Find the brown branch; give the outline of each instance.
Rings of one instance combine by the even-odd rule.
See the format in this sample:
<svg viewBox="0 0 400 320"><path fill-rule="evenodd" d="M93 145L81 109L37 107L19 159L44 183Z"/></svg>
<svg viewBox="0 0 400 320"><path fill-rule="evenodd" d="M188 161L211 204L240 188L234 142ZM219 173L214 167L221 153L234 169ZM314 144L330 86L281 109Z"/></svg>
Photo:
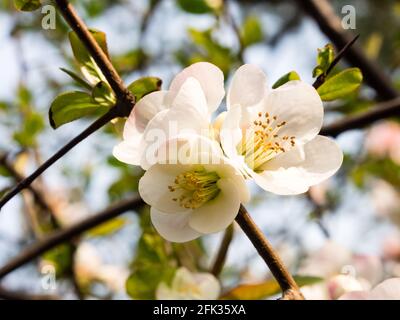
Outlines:
<svg viewBox="0 0 400 320"><path fill-rule="evenodd" d="M216 257L212 266L211 273L217 277L218 277L222 270L226 259L229 248L233 238L234 230L234 226L232 223L225 231L225 232Z"/></svg>
<svg viewBox="0 0 400 320"><path fill-rule="evenodd" d="M71 239L92 228L101 224L126 212L135 209L143 204L142 200L138 197L134 197L124 201L108 208L103 211L80 222L68 228L59 230L54 232L45 238L31 245L1 268L0 269L0 278L1 278L18 268L34 259L50 249Z"/></svg>
<svg viewBox="0 0 400 320"><path fill-rule="evenodd" d="M10 200L21 191L30 186L32 182L42 174L46 170L75 146L102 127L114 118L128 116L135 103L135 98L124 86L122 80L117 73L106 55L99 46L82 20L77 15L71 4L65 0L54 0L66 20L90 53L104 75L117 96L117 103L110 111L97 120L80 134L69 142L44 163L28 177L21 181L0 200L0 209Z"/></svg>
<svg viewBox="0 0 400 320"><path fill-rule="evenodd" d="M124 85L122 80L107 56L103 51L96 41L83 21L77 14L72 5L66 0L54 0L64 18L69 25L74 31L87 49L104 75L116 95L118 100L123 101L127 101L130 106L134 103L133 97Z"/></svg>
<svg viewBox="0 0 400 320"><path fill-rule="evenodd" d="M20 192L30 186L34 180L42 174L46 170L69 151L82 141L102 127L117 116L117 109L113 107L110 111L97 120L91 125L81 133L70 141L39 167L30 175L15 185L10 191L6 193L0 201L0 209L10 200Z"/></svg>
<svg viewBox="0 0 400 320"><path fill-rule="evenodd" d="M316 21L320 28L331 41L339 48L344 47L352 38L349 34L345 33L341 25L341 21L336 15L330 3L326 0L298 0L294 2L299 5ZM382 72L382 68L378 66L375 62L371 61L358 46L353 46L346 52L345 57L350 64L360 68L366 81L377 93L382 100L388 100L396 98L398 96L398 92L393 86L389 78Z"/></svg>
<svg viewBox="0 0 400 320"><path fill-rule="evenodd" d="M60 297L53 295L42 295L30 294L25 292L17 291L10 291L2 287L0 287L0 299L7 300L58 300L61 298Z"/></svg>
<svg viewBox="0 0 400 320"><path fill-rule="evenodd" d="M333 69L339 62L346 53L357 40L359 37L359 35L356 35L353 39L348 42L338 53L335 57L331 64L329 66L326 72L326 73L319 75L313 84L313 88L317 89L325 82L326 78L330 73Z"/></svg>
<svg viewBox="0 0 400 320"><path fill-rule="evenodd" d="M35 203L41 207L44 210L49 213L54 217L55 216L52 209L50 205L47 201L44 195L37 189L31 185L30 184L27 188L31 193L34 198ZM7 171L14 179L17 183L25 179L24 178L20 173L19 174L12 164L8 161L6 153L2 155L0 155L0 165L4 167Z"/></svg>
<svg viewBox="0 0 400 320"><path fill-rule="evenodd" d="M320 133L322 135L334 136L334 137L347 130L362 128L367 126L375 122L386 118L393 117L400 117L400 97L395 99L384 102L379 104L367 111L363 113L352 115L331 124L323 127Z"/></svg>
<svg viewBox="0 0 400 320"><path fill-rule="evenodd" d="M239 212L236 218L236 221L245 233L267 265L280 286L282 293L282 299L289 300L305 300L298 286L278 255L275 251L262 232L252 219L245 207L241 205Z"/></svg>

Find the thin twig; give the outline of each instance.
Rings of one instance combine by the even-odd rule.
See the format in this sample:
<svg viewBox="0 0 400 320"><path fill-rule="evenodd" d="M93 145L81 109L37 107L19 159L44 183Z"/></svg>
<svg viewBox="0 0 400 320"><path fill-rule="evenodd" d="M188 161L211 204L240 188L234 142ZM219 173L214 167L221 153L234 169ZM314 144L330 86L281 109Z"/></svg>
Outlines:
<svg viewBox="0 0 400 320"><path fill-rule="evenodd" d="M44 210L54 216L53 210L43 194L37 189L34 186L30 185L26 188L30 191L34 198L35 202L36 203ZM4 167L7 171L14 179L17 183L25 179L24 178L20 173L19 174L12 164L8 161L6 153L2 155L0 155L0 165Z"/></svg>
<svg viewBox="0 0 400 320"><path fill-rule="evenodd" d="M60 300L60 297L53 295L42 295L32 294L24 292L18 291L12 291L8 290L3 287L0 287L0 299L7 300Z"/></svg>
<svg viewBox="0 0 400 320"><path fill-rule="evenodd" d="M337 54L325 73L318 76L313 85L315 89L317 89L325 82L326 78L330 73L333 69L339 62L346 53L357 40L359 37L359 35L356 35L353 39L348 42Z"/></svg>
<svg viewBox="0 0 400 320"><path fill-rule="evenodd" d="M271 272L279 284L282 291L282 299L293 300L303 300L304 298L298 286L278 255L275 251L262 232L252 219L244 206L241 205L239 212L236 218L236 221L245 233L256 249L268 266Z"/></svg>
<svg viewBox="0 0 400 320"><path fill-rule="evenodd" d="M216 257L212 266L211 273L217 277L218 277L222 270L228 253L229 248L233 238L234 230L234 225L232 224L225 230L224 235L217 253Z"/></svg>
<svg viewBox="0 0 400 320"><path fill-rule="evenodd" d="M351 38L343 29L340 18L336 15L330 3L326 0L298 0L294 2L305 10L318 24L320 28L331 41L339 48L345 46ZM360 68L366 81L377 93L382 100L387 100L396 98L398 93L387 76L382 72L382 68L368 58L358 46L351 46L344 56L350 64Z"/></svg>
<svg viewBox="0 0 400 320"><path fill-rule="evenodd" d="M54 0L64 18L77 35L89 52L104 75L116 95L118 100L123 101L127 101L131 106L134 101L132 96L124 85L122 80L107 56L103 51L96 41L83 21L77 14L72 5L66 0Z"/></svg>
<svg viewBox="0 0 400 320"><path fill-rule="evenodd" d="M47 169L70 150L75 146L116 117L120 117L127 116L133 107L135 102L133 95L124 86L122 80L117 73L106 55L102 50L84 23L79 17L70 3L65 0L54 0L66 20L90 53L104 75L117 96L117 104L111 110L96 121L80 134L69 142L50 158L45 162L32 174L20 182L3 197L0 201L0 209L10 200L21 191L26 188Z"/></svg>
<svg viewBox="0 0 400 320"><path fill-rule="evenodd" d="M124 201L108 208L103 211L80 222L68 228L56 231L45 238L33 244L27 248L1 268L0 269L0 278L1 278L30 261L34 259L50 249L71 239L92 228L97 226L130 210L134 210L135 209L143 204L142 200L138 197L134 197Z"/></svg>
<svg viewBox="0 0 400 320"><path fill-rule="evenodd" d="M30 186L34 180L42 174L46 170L69 151L82 141L102 127L117 116L117 109L113 108L110 111L97 120L91 125L81 133L70 141L45 162L30 175L21 181L16 185L7 193L3 197L0 201L0 209L10 200L20 192Z"/></svg>
<svg viewBox="0 0 400 320"><path fill-rule="evenodd" d="M400 116L400 97L395 99L378 104L374 107L369 110L362 113L353 115L337 121L329 125L324 126L321 131L320 134L334 137L345 131L355 129L362 128L367 126L377 121L387 118Z"/></svg>

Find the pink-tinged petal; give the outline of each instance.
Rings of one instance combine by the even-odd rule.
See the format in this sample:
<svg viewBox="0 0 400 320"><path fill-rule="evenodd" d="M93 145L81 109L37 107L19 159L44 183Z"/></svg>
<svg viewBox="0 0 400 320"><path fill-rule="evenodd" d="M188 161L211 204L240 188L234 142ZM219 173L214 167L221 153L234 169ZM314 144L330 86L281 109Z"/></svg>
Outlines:
<svg viewBox="0 0 400 320"><path fill-rule="evenodd" d="M400 300L400 278L392 278L384 281L375 287L371 292L369 298L373 300Z"/></svg>
<svg viewBox="0 0 400 320"><path fill-rule="evenodd" d="M276 157L270 161L261 169L265 170L259 173L252 172L252 175L258 185L264 189L271 192L282 195L292 195L306 192L310 186L317 184L327 179L335 173L341 166L343 159L343 154L335 141L323 136L318 136L301 147L297 147Z"/></svg>
<svg viewBox="0 0 400 320"><path fill-rule="evenodd" d="M133 165L140 166L141 162L141 159L144 152L144 150L140 143L136 143L132 141L129 142L125 140L121 142L113 148L113 153L114 157L118 159L118 160L127 164Z"/></svg>
<svg viewBox="0 0 400 320"><path fill-rule="evenodd" d="M171 108L178 108L182 110L190 107L196 109L204 118L209 118L209 114L208 109L206 98L199 81L192 77L188 77L182 85L179 90L172 102Z"/></svg>
<svg viewBox="0 0 400 320"><path fill-rule="evenodd" d="M169 101L173 101L178 93L181 87L186 80L191 77L196 79L200 84L206 98L208 109L208 113L210 114L218 108L225 94L224 85L224 77L221 70L213 64L205 62L198 62L186 68L175 77L171 83L169 95Z"/></svg>
<svg viewBox="0 0 400 320"><path fill-rule="evenodd" d="M365 291L352 291L354 292L350 292L346 293L337 299L340 300L370 300L370 296L369 292Z"/></svg>
<svg viewBox="0 0 400 320"><path fill-rule="evenodd" d="M127 140L133 139L138 140L145 128L148 123L155 115L169 107L164 104L164 100L167 93L166 91L158 91L149 94L140 99L133 109L126 122L124 127L123 138Z"/></svg>
<svg viewBox="0 0 400 320"><path fill-rule="evenodd" d="M245 64L238 69L234 75L228 92L227 101L228 110L234 106L238 105L244 108L254 106L261 102L266 95L268 91L267 86L267 79L263 71L258 67L254 65L249 64Z"/></svg>
<svg viewBox="0 0 400 320"><path fill-rule="evenodd" d="M188 223L190 216L190 212L185 212L173 214L169 213L165 213L156 209L157 208L151 207L151 219L154 226L159 233L164 238L169 241L176 242L185 242L190 241L197 238L203 234L196 231L190 227Z"/></svg>

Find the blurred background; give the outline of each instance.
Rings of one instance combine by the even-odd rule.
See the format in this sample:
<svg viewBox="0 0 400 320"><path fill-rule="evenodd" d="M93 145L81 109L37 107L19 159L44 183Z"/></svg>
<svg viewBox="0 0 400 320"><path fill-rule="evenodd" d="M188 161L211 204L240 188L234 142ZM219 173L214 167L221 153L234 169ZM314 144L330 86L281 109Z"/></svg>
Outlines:
<svg viewBox="0 0 400 320"><path fill-rule="evenodd" d="M303 290L308 298L335 299L351 282L341 280L341 275L352 276L368 287L390 277L400 276L400 125L398 118L382 120L363 130L349 130L336 137L345 154L345 161L339 173L333 178L313 188L306 194L294 197L269 194L252 185L253 198L248 210L295 275L302 276ZM270 86L283 75L294 69L307 83L314 83L312 72L316 65L317 51L331 41L305 11L301 1L143 0L78 0L72 2L88 26L106 32L112 62L127 83L143 76L155 76L163 79L163 89L167 88L172 77L184 67L196 61L208 61L221 67L228 83L234 71L244 62L259 65L269 77ZM129 212L45 253L41 257L6 276L0 283L4 290L69 299L83 298L106 299L154 298L154 290L160 280L151 276L164 264L183 265L192 270L209 270L223 235L216 234L182 245L167 244L155 233L148 220L148 209L144 207ZM76 70L67 36L68 28L61 17L57 16L55 29L43 30L41 11L18 12L10 0L0 0L0 195L15 184L16 175L25 177L64 144L90 124L95 118L82 119L53 130L48 121L49 106L57 94L77 88L60 67ZM34 184L51 206L51 213L38 206L29 189L8 203L0 212L0 266L4 264L27 246L57 229L67 227L121 200L136 195L138 180L143 172L138 168L122 164L112 157L112 148L121 139L118 131L111 123L80 144L42 175ZM390 79L392 85L400 90L400 2L393 0L374 1L336 0L327 2L341 20L343 5L352 5L356 10L356 29L351 32L361 35L358 44ZM220 277L224 292L246 283L264 285L264 291L252 298L269 298L278 292L271 287L271 275L251 244L236 225L225 265ZM360 90L344 99L325 104L327 124L354 113L365 112L383 98L365 83ZM50 288L43 285L43 277L49 264L56 272L56 285ZM162 257L151 258L156 245L162 247ZM349 66L344 59L337 69Z"/></svg>

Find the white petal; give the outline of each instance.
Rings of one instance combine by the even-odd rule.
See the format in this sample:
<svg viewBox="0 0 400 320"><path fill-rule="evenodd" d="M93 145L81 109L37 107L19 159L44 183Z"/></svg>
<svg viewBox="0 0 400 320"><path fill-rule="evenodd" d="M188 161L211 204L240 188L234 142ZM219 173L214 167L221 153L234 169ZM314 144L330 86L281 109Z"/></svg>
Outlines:
<svg viewBox="0 0 400 320"><path fill-rule="evenodd" d="M141 147L139 143L135 143L126 141L122 141L117 145L113 148L113 153L114 157L118 159L120 161L128 164L140 166L142 156L144 152L143 148Z"/></svg>
<svg viewBox="0 0 400 320"><path fill-rule="evenodd" d="M227 111L222 127L220 131L220 138L222 147L226 155L232 160L238 157L236 148L237 144L241 141L242 137L241 123L242 115L242 108L238 105L234 105L231 109Z"/></svg>
<svg viewBox="0 0 400 320"><path fill-rule="evenodd" d="M299 81L291 81L276 89L271 91L263 103L263 112L267 111L272 116L277 116L277 121L281 122L286 120L287 124L280 129L279 136L296 136L296 142L304 143L311 140L317 135L321 128L323 120L323 105L319 95L315 89L309 84Z"/></svg>
<svg viewBox="0 0 400 320"><path fill-rule="evenodd" d="M134 107L125 124L123 136L124 140L136 139L144 130L149 121L158 113L168 107L164 102L167 91L158 91L149 94L140 99Z"/></svg>
<svg viewBox="0 0 400 320"><path fill-rule="evenodd" d="M400 300L400 278L391 278L393 279L388 279L384 281L378 285L372 290L370 295L370 299L383 300Z"/></svg>
<svg viewBox="0 0 400 320"><path fill-rule="evenodd" d="M205 62L199 62L192 65L186 68L175 77L171 83L170 88L169 99L173 100L184 82L190 77L195 78L200 84L205 95L207 102L209 114L216 110L220 104L225 94L224 85L224 77L222 72L219 68L212 64Z"/></svg>
<svg viewBox="0 0 400 320"><path fill-rule="evenodd" d="M212 274L208 273L197 273L194 275L197 283L198 283L198 287L201 293L201 298L205 300L214 300L218 299L219 295L220 295L221 287L218 281Z"/></svg>
<svg viewBox="0 0 400 320"><path fill-rule="evenodd" d="M165 164L155 164L148 169L139 181L139 192L142 199L148 204L157 209L167 213L175 213L187 211L187 209L181 207L177 201L173 201L173 199L179 197L179 191L171 192L167 186L173 186L175 178L181 173L193 169L193 166L176 164L177 165Z"/></svg>
<svg viewBox="0 0 400 320"><path fill-rule="evenodd" d="M234 185L238 192L239 196L239 201L244 204L250 200L250 193L246 183L245 179L242 174L232 161L224 157L220 157L218 163L219 164L212 164L204 165L205 169L210 172L215 171L221 179L228 180ZM214 159L217 159L218 155L215 155Z"/></svg>
<svg viewBox="0 0 400 320"><path fill-rule="evenodd" d="M157 156L161 149L168 140L187 135L199 135L210 136L210 129L209 122L195 109L191 107L177 106L168 110L160 112L148 124L143 135L144 147L146 151L143 155L141 162L141 165L143 169L147 170L150 166L158 161Z"/></svg>
<svg viewBox="0 0 400 320"><path fill-rule="evenodd" d="M207 103L205 95L199 81L192 77L188 77L182 85L179 90L172 102L171 106L173 108L177 107L183 110L186 108L194 108L207 119L209 115Z"/></svg>
<svg viewBox="0 0 400 320"><path fill-rule="evenodd" d="M165 282L161 282L157 287L155 295L157 300L175 300L176 298L176 296L174 292L169 288Z"/></svg>
<svg viewBox="0 0 400 320"><path fill-rule="evenodd" d="M173 214L167 213L160 211L153 207L151 209L151 219L154 226L159 233L163 237L167 240L173 242L185 242L190 241L197 238L202 235L202 234L194 230L189 226L188 221L190 216L190 212L185 212Z"/></svg>
<svg viewBox="0 0 400 320"><path fill-rule="evenodd" d="M323 136L318 136L304 145L304 148L298 147L284 153L270 161L267 165L263 167L264 171L259 174L254 173L252 174L257 184L265 190L278 194L285 195L298 194L306 192L310 186L317 184L325 180L334 174L341 166L343 159L343 154L339 147L333 140Z"/></svg>
<svg viewBox="0 0 400 320"><path fill-rule="evenodd" d="M239 105L242 107L250 107L255 105L259 103L263 99L267 92L267 80L265 75L263 71L258 67L254 65L249 64L245 64L238 69L234 75L233 79L228 92L227 102L228 110L235 105Z"/></svg>
<svg viewBox="0 0 400 320"><path fill-rule="evenodd" d="M229 226L234 220L238 212L240 205L240 199L238 191L233 182L228 179L221 179L216 183L220 189L218 196L197 209L193 210L189 220L190 227L197 231L205 234L217 232L222 230Z"/></svg>

